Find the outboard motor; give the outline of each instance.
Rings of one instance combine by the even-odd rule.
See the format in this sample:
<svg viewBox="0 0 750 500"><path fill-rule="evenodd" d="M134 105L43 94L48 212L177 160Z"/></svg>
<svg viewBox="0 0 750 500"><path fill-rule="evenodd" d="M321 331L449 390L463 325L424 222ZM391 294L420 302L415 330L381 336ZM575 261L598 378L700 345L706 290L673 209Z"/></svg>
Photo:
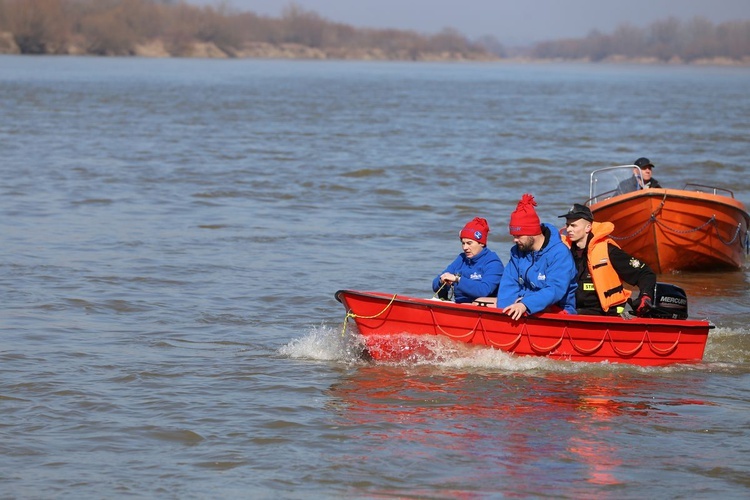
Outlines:
<svg viewBox="0 0 750 500"><path fill-rule="evenodd" d="M646 317L666 319L687 319L688 315L688 302L686 292L681 288L672 284L657 282L654 291L652 309L647 313Z"/></svg>

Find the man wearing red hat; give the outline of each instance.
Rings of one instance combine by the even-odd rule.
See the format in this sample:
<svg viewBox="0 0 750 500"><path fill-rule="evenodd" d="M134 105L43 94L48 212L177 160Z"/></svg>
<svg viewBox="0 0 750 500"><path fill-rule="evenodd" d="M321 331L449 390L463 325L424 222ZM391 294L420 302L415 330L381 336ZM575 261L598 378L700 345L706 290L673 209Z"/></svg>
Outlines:
<svg viewBox="0 0 750 500"><path fill-rule="evenodd" d="M531 194L524 194L510 218L509 231L514 238L515 246L511 248L510 259L503 274L498 292L497 307L516 320L527 314L533 314L547 310L575 314L576 269L569 249L563 243L557 229L551 224L541 224L534 208L537 204Z"/></svg>
<svg viewBox="0 0 750 500"><path fill-rule="evenodd" d="M463 251L442 273L433 280L432 287L440 298L447 299L452 287L456 303L472 302L479 297L493 297L497 295L498 286L504 270L504 266L497 254L486 247L489 228L487 221L483 218L475 217L472 221L468 222L460 232L459 236Z"/></svg>

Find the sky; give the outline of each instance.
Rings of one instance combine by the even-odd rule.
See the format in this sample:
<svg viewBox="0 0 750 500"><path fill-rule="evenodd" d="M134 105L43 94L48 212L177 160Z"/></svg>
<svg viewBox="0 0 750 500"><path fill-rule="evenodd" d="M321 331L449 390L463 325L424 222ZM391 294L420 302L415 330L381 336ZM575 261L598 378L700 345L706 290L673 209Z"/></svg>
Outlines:
<svg viewBox="0 0 750 500"><path fill-rule="evenodd" d="M673 17L685 21L700 15L717 24L732 20L750 20L750 0L294 0L295 4L304 9L315 12L325 19L358 27L407 29L426 34L434 34L447 27L453 28L472 39L485 35L492 35L505 44L524 44L544 40L585 37L593 29L609 34L619 25L625 23L644 28L654 21ZM223 0L226 4L239 10L279 18L283 9L292 2L285 0ZM195 5L219 5L219 0L186 0Z"/></svg>

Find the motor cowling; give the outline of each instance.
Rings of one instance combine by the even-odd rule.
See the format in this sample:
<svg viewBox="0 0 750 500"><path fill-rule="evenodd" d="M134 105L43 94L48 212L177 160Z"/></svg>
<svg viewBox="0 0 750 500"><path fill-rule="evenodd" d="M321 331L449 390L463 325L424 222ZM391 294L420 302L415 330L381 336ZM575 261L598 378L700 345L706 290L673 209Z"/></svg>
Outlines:
<svg viewBox="0 0 750 500"><path fill-rule="evenodd" d="M688 318L688 301L687 296L684 290L678 286L671 284L657 282L654 289L652 307L649 312L645 315L646 317L666 319L679 319L683 320Z"/></svg>

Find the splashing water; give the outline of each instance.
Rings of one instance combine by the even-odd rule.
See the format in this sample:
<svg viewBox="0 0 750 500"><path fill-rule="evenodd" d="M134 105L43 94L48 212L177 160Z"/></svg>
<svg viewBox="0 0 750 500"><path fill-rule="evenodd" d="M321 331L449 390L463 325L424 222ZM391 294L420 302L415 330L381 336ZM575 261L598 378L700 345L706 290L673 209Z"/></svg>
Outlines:
<svg viewBox="0 0 750 500"><path fill-rule="evenodd" d="M496 349L470 345L441 336L424 336L404 334L394 339L404 354L397 360L379 361L375 364L390 366L432 366L438 369L447 369L463 371L540 372L574 373L606 370L610 372L617 370L645 372L664 372L730 368L736 363L743 363L750 351L750 346L738 349L738 341L743 345L750 341L750 336L732 329L717 328L711 331L703 363L657 367L645 367L615 363L580 363L541 357L519 356ZM347 364L365 364L372 363L363 338L353 325L343 336L337 327L321 325L312 328L302 337L294 339L279 349L279 354L291 358L341 362Z"/></svg>

